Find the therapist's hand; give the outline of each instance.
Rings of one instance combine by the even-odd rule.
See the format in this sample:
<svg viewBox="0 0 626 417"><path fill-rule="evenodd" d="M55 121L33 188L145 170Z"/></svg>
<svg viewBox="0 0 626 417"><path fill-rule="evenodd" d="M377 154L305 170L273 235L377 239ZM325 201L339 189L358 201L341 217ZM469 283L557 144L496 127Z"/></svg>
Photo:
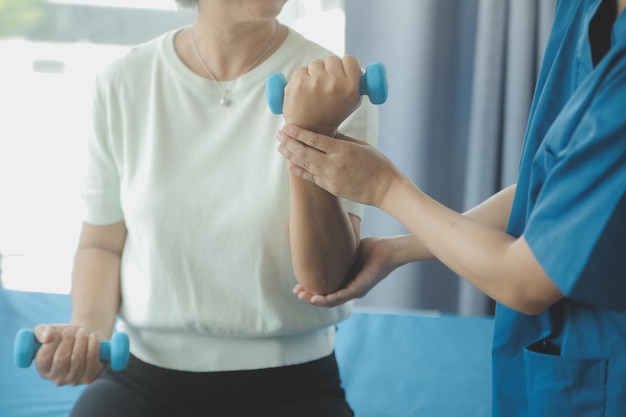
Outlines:
<svg viewBox="0 0 626 417"><path fill-rule="evenodd" d="M372 237L361 240L358 258L353 268L349 279L344 287L333 293L326 295L313 295L304 290L301 285L296 285L293 291L299 299L318 306L327 307L334 307L345 303L353 299L360 298L364 296L376 285L386 277L398 266L393 263L393 258L391 250L388 244L389 239L371 238Z"/></svg>
<svg viewBox="0 0 626 417"><path fill-rule="evenodd" d="M57 386L87 384L93 382L106 367L99 359L99 338L97 334L83 327L66 324L57 325L40 325L34 328L34 333L37 339L42 345L37 354L35 360L36 367L41 377L50 380Z"/></svg>
<svg viewBox="0 0 626 417"><path fill-rule="evenodd" d="M287 125L276 135L280 143L278 152L291 162L289 170L292 174L316 184L334 195L365 204L379 207L390 188L402 175L393 163L384 155L366 142L351 138L339 133L333 138L306 130L294 125Z"/></svg>
<svg viewBox="0 0 626 417"><path fill-rule="evenodd" d="M332 136L336 133L339 125L360 105L361 99L359 89L361 70L358 60L352 56L348 55L342 58L335 56L330 56L324 60L318 59L311 61L308 66L298 68L292 75L284 91L283 112L286 123L293 123L310 130Z"/></svg>

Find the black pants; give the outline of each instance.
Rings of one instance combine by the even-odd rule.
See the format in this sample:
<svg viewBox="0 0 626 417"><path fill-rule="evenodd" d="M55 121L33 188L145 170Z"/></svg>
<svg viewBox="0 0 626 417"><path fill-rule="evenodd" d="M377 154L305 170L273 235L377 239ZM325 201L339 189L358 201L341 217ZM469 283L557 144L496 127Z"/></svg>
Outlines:
<svg viewBox="0 0 626 417"><path fill-rule="evenodd" d="M244 371L216 372L189 372L169 370L149 365L132 356L126 369L121 372L105 371L101 377L86 388L75 405L70 417L233 417L354 417L353 413L346 401L344 391L341 387L336 359L333 355L304 364L284 367Z"/></svg>

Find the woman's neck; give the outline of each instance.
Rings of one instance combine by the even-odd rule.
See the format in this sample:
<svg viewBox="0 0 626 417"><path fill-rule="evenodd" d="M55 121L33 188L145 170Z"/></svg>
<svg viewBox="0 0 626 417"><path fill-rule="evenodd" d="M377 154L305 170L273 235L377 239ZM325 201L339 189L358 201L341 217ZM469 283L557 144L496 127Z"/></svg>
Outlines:
<svg viewBox="0 0 626 417"><path fill-rule="evenodd" d="M619 16L626 8L626 0L618 0L617 3L617 15Z"/></svg>
<svg viewBox="0 0 626 417"><path fill-rule="evenodd" d="M208 17L199 15L188 36L188 42L195 41L202 59L214 77L219 80L233 80L257 65L275 50L282 40L278 39L281 29L276 20L272 20L250 23L228 23L223 21L219 22Z"/></svg>

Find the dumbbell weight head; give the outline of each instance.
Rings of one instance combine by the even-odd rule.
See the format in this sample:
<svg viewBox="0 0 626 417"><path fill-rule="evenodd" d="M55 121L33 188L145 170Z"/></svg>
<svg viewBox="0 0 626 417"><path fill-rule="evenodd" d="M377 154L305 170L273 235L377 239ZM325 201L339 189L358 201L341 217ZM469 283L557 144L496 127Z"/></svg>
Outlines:
<svg viewBox="0 0 626 417"><path fill-rule="evenodd" d="M367 95L372 104L377 105L384 103L386 101L388 94L388 88L386 70L383 64L379 62L374 62L367 65L365 73L361 76L360 85L360 89L361 95Z"/></svg>
<svg viewBox="0 0 626 417"><path fill-rule="evenodd" d="M268 103L270 110L273 114L282 114L283 103L284 97L284 89L287 84L286 78L284 74L276 72L269 75L266 81L266 95Z"/></svg>
<svg viewBox="0 0 626 417"><path fill-rule="evenodd" d="M41 344L36 339L33 332L27 329L22 329L17 334L14 343L14 360L17 366L21 368L28 368L31 364Z"/></svg>
<svg viewBox="0 0 626 417"><path fill-rule="evenodd" d="M115 333L112 337L110 341L101 341L100 344L99 356L102 361L108 362L112 370L116 371L120 371L126 368L129 358L129 341L128 336L124 333Z"/></svg>

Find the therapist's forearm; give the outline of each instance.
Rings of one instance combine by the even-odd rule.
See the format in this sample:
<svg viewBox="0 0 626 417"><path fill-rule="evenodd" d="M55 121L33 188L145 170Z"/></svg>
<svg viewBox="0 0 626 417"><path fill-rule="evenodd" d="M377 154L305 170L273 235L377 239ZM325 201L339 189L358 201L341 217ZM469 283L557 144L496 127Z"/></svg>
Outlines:
<svg viewBox="0 0 626 417"><path fill-rule="evenodd" d="M480 222L490 226L500 231L505 232L507 228L512 208L516 188L515 184L503 189L489 198L473 208L465 212L464 215L469 218Z"/></svg>
<svg viewBox="0 0 626 417"><path fill-rule="evenodd" d="M485 208L473 213L479 220L455 212L443 206L422 192L405 176L395 181L380 205L382 209L397 219L414 235L418 237L425 248L444 264L494 299L514 309L527 314L536 314L542 311L562 297L560 293L538 263L523 238L514 238L502 230L504 222L500 216L495 224L486 223L482 216L485 212Z"/></svg>
<svg viewBox="0 0 626 417"><path fill-rule="evenodd" d="M506 231L516 187L517 186L513 185L502 190L478 205L464 213L464 216L495 228L503 232ZM385 243L392 257L392 262L395 268L412 262L433 259L434 257L431 251L413 234L405 235L387 238Z"/></svg>

